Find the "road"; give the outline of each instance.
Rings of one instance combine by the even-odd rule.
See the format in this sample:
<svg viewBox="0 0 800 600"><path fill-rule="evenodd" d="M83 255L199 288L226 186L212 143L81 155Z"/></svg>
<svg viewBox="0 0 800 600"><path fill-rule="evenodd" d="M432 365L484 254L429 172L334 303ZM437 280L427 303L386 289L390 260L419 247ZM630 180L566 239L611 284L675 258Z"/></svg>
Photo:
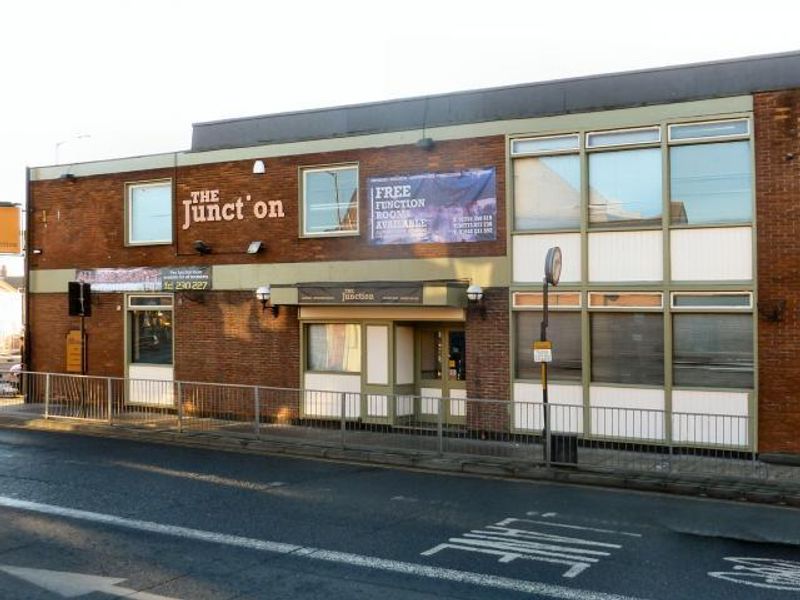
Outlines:
<svg viewBox="0 0 800 600"><path fill-rule="evenodd" d="M800 510L574 486L445 475L279 457L257 456L34 431L0 429L0 597L5 599L100 598L176 599L337 598L423 599L444 598L563 598L576 600L798 598L800 594Z"/></svg>

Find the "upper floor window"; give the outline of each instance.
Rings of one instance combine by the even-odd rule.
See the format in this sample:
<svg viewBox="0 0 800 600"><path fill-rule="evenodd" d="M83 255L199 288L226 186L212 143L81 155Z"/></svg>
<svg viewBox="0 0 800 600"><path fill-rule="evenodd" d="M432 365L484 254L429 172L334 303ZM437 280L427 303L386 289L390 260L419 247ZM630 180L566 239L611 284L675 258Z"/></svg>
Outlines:
<svg viewBox="0 0 800 600"><path fill-rule="evenodd" d="M357 234L359 230L358 209L358 167L354 165L306 169L302 171L303 221L303 236L318 236L344 234Z"/></svg>
<svg viewBox="0 0 800 600"><path fill-rule="evenodd" d="M670 170L671 220L672 224L746 223L752 221L752 178L750 142L747 138L749 131L749 122L746 118L737 120L671 125L669 129L670 146Z"/></svg>
<svg viewBox="0 0 800 600"><path fill-rule="evenodd" d="M126 186L127 245L171 244L173 240L172 229L172 180L157 181L141 183L131 183Z"/></svg>

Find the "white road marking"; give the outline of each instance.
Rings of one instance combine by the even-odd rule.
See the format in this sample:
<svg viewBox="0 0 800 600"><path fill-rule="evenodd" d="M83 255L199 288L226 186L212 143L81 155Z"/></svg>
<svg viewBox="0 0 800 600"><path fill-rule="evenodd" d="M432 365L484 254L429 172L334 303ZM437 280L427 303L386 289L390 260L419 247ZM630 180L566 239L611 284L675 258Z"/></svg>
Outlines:
<svg viewBox="0 0 800 600"><path fill-rule="evenodd" d="M271 491L276 488L285 486L284 482L277 481L264 484L244 480L240 480L208 474L170 469L155 466L124 461L115 461L112 465L163 475L198 481L242 489L264 492Z"/></svg>
<svg viewBox="0 0 800 600"><path fill-rule="evenodd" d="M113 596L122 597L138 600L177 600L177 599L123 587L116 585L125 581L127 579L90 575L78 573L0 565L0 571L21 579L36 586L66 598L73 598L98 592Z"/></svg>
<svg viewBox="0 0 800 600"><path fill-rule="evenodd" d="M725 557L724 560L734 563L733 571L723 572L708 572L709 576L735 583L754 587L787 591L800 591L800 562L775 558L745 557Z"/></svg>
<svg viewBox="0 0 800 600"><path fill-rule="evenodd" d="M526 522L536 524L541 524L553 527L558 527L570 529L612 534L641 538L643 534L616 530L588 527L564 523L559 523L551 521L540 521L527 519L509 518L502 521L497 524L502 526L517 522ZM527 515L534 516L538 513L528 511ZM554 515L557 513L547 513L540 516Z"/></svg>
<svg viewBox="0 0 800 600"><path fill-rule="evenodd" d="M458 550L497 556L500 563L509 563L515 560L526 560L565 565L569 567L561 576L565 578L574 578L603 558L610 556L610 552L604 549L615 550L623 548L620 544L566 536L535 530L508 526L514 523L543 525L547 527L587 530L593 533L619 533L614 531L587 528L549 521L541 521L528 519L508 518L493 525L488 525L482 530L472 530L456 538L449 538L447 542L440 544L421 553L424 556L431 556L445 550Z"/></svg>
<svg viewBox="0 0 800 600"><path fill-rule="evenodd" d="M524 593L565 600L641 600L633 597L568 587L528 580L524 580L392 560L375 557L321 549L266 540L262 540L128 518L0 496L0 506L136 530L274 553L419 577Z"/></svg>

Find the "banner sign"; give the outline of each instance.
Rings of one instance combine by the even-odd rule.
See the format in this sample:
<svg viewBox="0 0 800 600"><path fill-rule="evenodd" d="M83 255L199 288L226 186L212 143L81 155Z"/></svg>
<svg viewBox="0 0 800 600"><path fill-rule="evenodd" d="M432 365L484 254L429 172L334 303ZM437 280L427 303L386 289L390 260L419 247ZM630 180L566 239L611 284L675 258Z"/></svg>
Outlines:
<svg viewBox="0 0 800 600"><path fill-rule="evenodd" d="M13 254L17 255L21 253L21 214L20 207L16 206L0 206L0 254Z"/></svg>
<svg viewBox="0 0 800 600"><path fill-rule="evenodd" d="M298 300L300 304L406 304L415 305L422 304L422 285L397 283L388 285L318 285L303 285L298 287Z"/></svg>
<svg viewBox="0 0 800 600"><path fill-rule="evenodd" d="M128 268L106 268L77 270L77 281L90 283L93 292L164 292L198 290L211 290L210 266L183 266L179 267L156 268L152 267Z"/></svg>
<svg viewBox="0 0 800 600"><path fill-rule="evenodd" d="M370 218L370 243L374 245L429 243L475 242L496 240L496 226L497 212L495 167L446 173L430 173L402 176L368 178L367 187L371 211Z"/></svg>

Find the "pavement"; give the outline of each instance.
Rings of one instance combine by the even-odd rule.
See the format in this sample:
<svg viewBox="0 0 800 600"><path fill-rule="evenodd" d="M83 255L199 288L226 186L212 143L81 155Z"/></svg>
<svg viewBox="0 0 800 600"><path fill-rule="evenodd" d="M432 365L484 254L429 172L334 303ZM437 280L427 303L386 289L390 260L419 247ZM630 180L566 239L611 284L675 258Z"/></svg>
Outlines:
<svg viewBox="0 0 800 600"><path fill-rule="evenodd" d="M0 427L65 432L76 434L261 455L277 455L369 465L522 480L540 480L738 501L779 505L800 508L800 465L790 460L778 465L755 461L721 459L726 468L714 473L693 472L689 469L672 469L644 468L635 452L627 465L617 457L613 463L550 467L520 456L472 456L465 454L428 452L413 448L381 448L355 442L342 446L335 430L331 431L329 438L273 435L267 429L257 436L243 428L202 428L180 432L173 426L175 418L171 417L167 426L162 423L113 424L75 419L44 418L42 405L21 404L17 398L0 399ZM372 433L373 440L381 434ZM627 453L615 452L620 457Z"/></svg>

